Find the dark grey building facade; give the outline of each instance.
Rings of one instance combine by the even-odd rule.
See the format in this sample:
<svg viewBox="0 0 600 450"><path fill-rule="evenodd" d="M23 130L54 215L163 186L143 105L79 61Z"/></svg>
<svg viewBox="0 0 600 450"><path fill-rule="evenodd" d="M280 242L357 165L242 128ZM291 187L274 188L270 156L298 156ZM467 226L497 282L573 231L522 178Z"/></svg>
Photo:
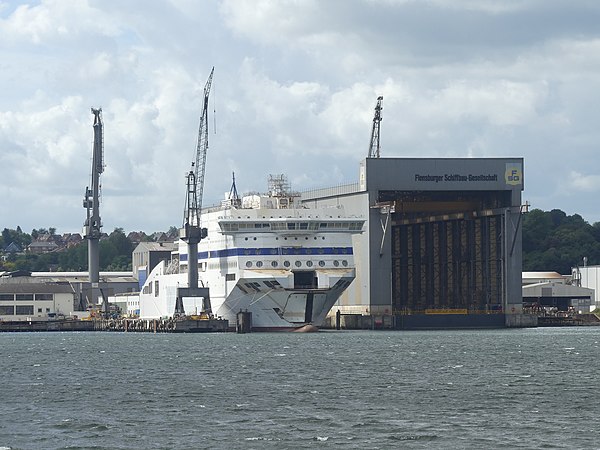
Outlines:
<svg viewBox="0 0 600 450"><path fill-rule="evenodd" d="M349 214L368 218L363 235L355 237L354 248L358 276L331 312L371 316L378 323L390 323L397 328L429 328L530 325L522 314L521 272L522 268L521 217L523 213L521 195L524 185L523 158L367 158L360 163L358 183L302 193L302 202L313 205L342 205Z"/></svg>

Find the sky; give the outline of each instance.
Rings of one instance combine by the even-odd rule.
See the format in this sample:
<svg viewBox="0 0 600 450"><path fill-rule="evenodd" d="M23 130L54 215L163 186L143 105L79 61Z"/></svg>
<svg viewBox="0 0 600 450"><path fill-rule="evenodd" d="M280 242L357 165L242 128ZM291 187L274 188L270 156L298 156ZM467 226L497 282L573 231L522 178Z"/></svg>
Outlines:
<svg viewBox="0 0 600 450"><path fill-rule="evenodd" d="M93 130L92 107L103 109L105 170L102 176L101 214L104 231L164 231L183 222L187 173L195 156L204 85L214 65L209 111L209 136L203 205L217 204L230 189L233 171L239 193L266 190L268 174L285 174L296 191L358 182L359 162L367 156L376 99L382 95L381 157L524 157L524 201L541 210L561 209L593 223L600 221L600 3L595 0L203 0L137 1L87 0L0 1L0 228L56 228L58 233L81 231L85 217L83 194L90 183Z"/></svg>

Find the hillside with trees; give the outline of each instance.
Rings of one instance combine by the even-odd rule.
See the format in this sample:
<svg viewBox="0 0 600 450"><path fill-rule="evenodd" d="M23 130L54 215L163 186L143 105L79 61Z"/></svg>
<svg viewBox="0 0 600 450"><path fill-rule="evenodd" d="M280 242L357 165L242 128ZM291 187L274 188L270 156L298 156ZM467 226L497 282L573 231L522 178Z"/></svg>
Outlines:
<svg viewBox="0 0 600 450"><path fill-rule="evenodd" d="M564 274L570 274L572 266L581 266L586 256L589 265L600 265L600 221L591 225L578 214L568 215L560 210L544 211L535 209L523 215L522 225L523 239L523 271L554 271ZM87 242L78 235L56 235L56 228L34 229L29 235L19 228L13 229L4 228L0 240L0 271L24 270L29 271L87 271ZM132 251L139 242L148 241L173 240L177 235L177 227L172 227L166 232L147 235L143 232L133 232L126 236L122 228L117 228L111 233L100 240L100 270L105 271L131 271ZM46 250L37 253L32 250L32 243L56 243L56 248L50 245L39 246Z"/></svg>
<svg viewBox="0 0 600 450"><path fill-rule="evenodd" d="M569 216L562 211L557 209L547 212L538 209L534 209L523 216L523 271L554 271L564 274L570 274L572 267L583 265L583 258L587 257L588 265L600 265L600 221L590 225L580 215L576 214Z"/></svg>
<svg viewBox="0 0 600 450"><path fill-rule="evenodd" d="M22 231L19 226L16 230L4 228L0 240L0 271L13 271L17 270L32 271L86 271L88 266L87 255L87 241L77 234L57 235L54 228L34 230L29 234ZM122 228L115 228L113 232L102 236L99 243L100 251L100 271L131 271L132 251L140 241L172 240L177 231L175 227L171 227L167 233L156 233L149 236L142 232L136 232L126 236ZM33 244L39 244L35 250Z"/></svg>

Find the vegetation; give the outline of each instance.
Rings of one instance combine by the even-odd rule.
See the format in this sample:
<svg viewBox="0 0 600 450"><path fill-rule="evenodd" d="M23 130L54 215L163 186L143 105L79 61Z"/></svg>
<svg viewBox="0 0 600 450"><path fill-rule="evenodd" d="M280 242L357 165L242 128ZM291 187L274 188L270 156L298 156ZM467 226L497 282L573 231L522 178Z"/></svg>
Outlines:
<svg viewBox="0 0 600 450"><path fill-rule="evenodd" d="M600 265L600 221L590 225L580 215L576 214L569 216L562 211L557 209L547 212L535 209L523 216L523 271L555 271L562 274L570 274L572 267L583 265L583 257L587 258L588 265Z"/></svg>
<svg viewBox="0 0 600 450"><path fill-rule="evenodd" d="M87 255L87 241L82 240L75 245L68 248L60 248L51 252L39 254L28 252L4 252L0 262L0 271L12 271L16 270L35 271L86 271L88 266ZM125 235L122 228L116 228L113 232L103 237L99 242L100 254L100 270L107 271L131 271L132 252L136 244ZM49 241L54 241L56 228L33 230L31 234L24 233L18 226L16 230L4 228L0 241L0 249L5 249L12 243L16 243L23 251L33 241L42 237ZM146 241L151 241L152 238L142 233L137 236Z"/></svg>
<svg viewBox="0 0 600 450"><path fill-rule="evenodd" d="M578 213L570 216L560 210L544 211L535 209L523 215L522 225L523 241L523 271L554 271L564 274L569 274L572 267L582 264L585 256L589 265L600 265L600 222L590 225ZM87 243L84 239L77 245L42 254L24 253L4 253L0 261L0 271L24 270L29 271L87 271ZM136 243L125 235L122 228L116 228L112 233L100 240L100 269L106 271L122 271L131 270L131 254L137 242L154 240L153 236L149 236L144 233L136 233ZM0 250L6 249L9 244L14 243L24 250L34 241L43 238L51 240L56 236L56 228L32 230L31 234L24 233L18 226L16 230L4 228L0 240ZM172 237L177 236L177 228L171 227L167 233Z"/></svg>

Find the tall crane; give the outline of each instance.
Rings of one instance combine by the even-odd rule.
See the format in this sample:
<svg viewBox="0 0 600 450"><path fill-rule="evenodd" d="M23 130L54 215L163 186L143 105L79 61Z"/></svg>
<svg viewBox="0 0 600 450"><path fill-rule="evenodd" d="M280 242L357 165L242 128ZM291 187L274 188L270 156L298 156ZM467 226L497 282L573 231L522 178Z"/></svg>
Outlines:
<svg viewBox="0 0 600 450"><path fill-rule="evenodd" d="M381 115L382 107L383 96L379 96L376 103L372 129L370 142L368 156L370 158L380 158L380 124L382 119Z"/></svg>
<svg viewBox="0 0 600 450"><path fill-rule="evenodd" d="M100 176L104 170L103 137L102 108L97 109L91 108L91 111L94 116L93 129L94 133L91 176L91 186L86 187L83 203L83 207L86 208L87 215L83 230L84 238L88 240L88 262L89 280L91 287L91 299L96 299L95 293L99 286L99 242L101 234L101 221L99 209L100 197ZM108 305L105 298L103 304L104 314L108 313ZM85 308L88 305L79 305Z"/></svg>
<svg viewBox="0 0 600 450"><path fill-rule="evenodd" d="M204 94L203 107L200 120L197 145L195 159L190 170L187 175L186 205L184 215L183 226L180 230L180 238L188 244L188 288L179 288L175 308L175 315L184 315L183 297L203 297L202 314L212 315L208 289L198 287L198 242L207 236L207 228L201 228L200 217L202 203L206 158L208 147L208 103L214 70L214 66L204 88Z"/></svg>

